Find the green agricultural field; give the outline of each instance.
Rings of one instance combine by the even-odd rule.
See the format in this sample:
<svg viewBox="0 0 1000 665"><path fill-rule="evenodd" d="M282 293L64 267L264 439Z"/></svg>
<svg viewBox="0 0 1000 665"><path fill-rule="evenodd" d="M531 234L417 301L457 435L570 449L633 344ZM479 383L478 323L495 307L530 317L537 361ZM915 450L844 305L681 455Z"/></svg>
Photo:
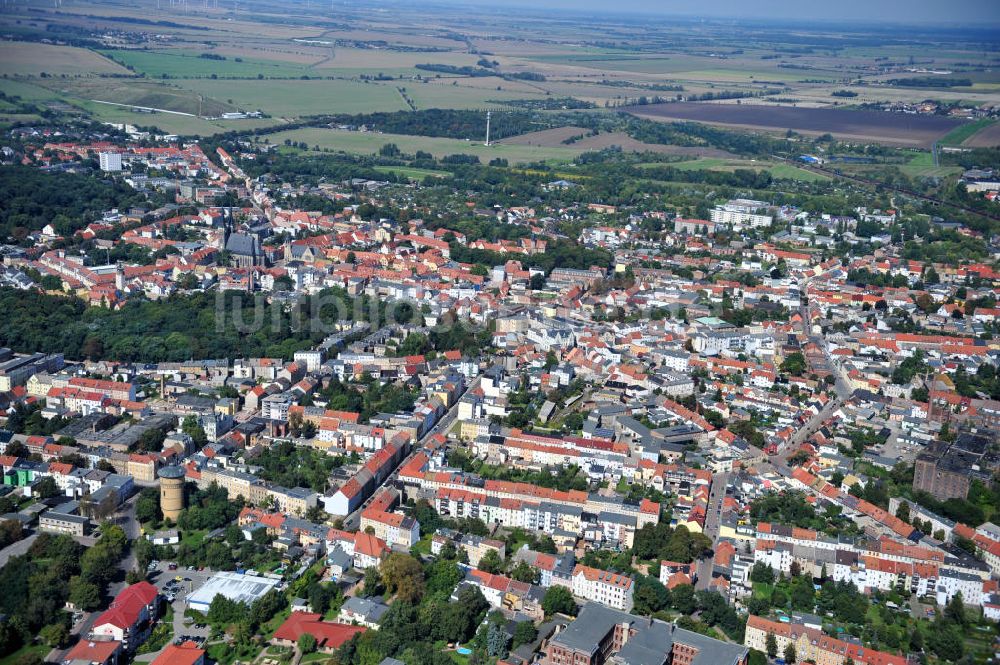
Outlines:
<svg viewBox="0 0 1000 665"><path fill-rule="evenodd" d="M439 157L455 154L477 155L484 164L494 158L503 158L515 163L531 162L545 160L570 160L584 151L570 146L562 147L549 147L506 145L499 144L486 147L483 143L444 138L388 134L369 132L354 132L317 128L304 128L271 134L268 138L274 144L282 144L286 139L295 142L304 142L310 147L359 154L375 154L385 144L394 142L404 153L413 154L420 149Z"/></svg>
<svg viewBox="0 0 1000 665"><path fill-rule="evenodd" d="M991 119L981 119L966 123L957 127L944 136L939 142L940 144L954 146L960 145L965 141L981 130L997 122Z"/></svg>
<svg viewBox="0 0 1000 665"><path fill-rule="evenodd" d="M404 83L407 95L413 100L418 109L439 108L472 109L494 107L506 100L525 99L543 99L545 94L541 91L529 92L522 89L514 91L508 88L521 85L516 82L508 82L497 78L495 79L483 79L497 82L492 88L463 85L464 79L454 79L454 85L446 79L431 81L424 83L409 81Z"/></svg>
<svg viewBox="0 0 1000 665"><path fill-rule="evenodd" d="M33 101L56 100L60 98L59 93L29 82L9 79L0 79L0 92L9 95L15 95L27 101Z"/></svg>
<svg viewBox="0 0 1000 665"><path fill-rule="evenodd" d="M166 110L206 117L217 117L223 113L237 110L235 106L213 98L207 93L202 95L166 82L129 79L112 79L106 80L78 79L66 80L46 80L45 84L68 98L74 98L86 101L96 101Z"/></svg>
<svg viewBox="0 0 1000 665"><path fill-rule="evenodd" d="M73 76L103 74L129 74L127 69L95 52L81 48L32 42L0 42L0 75L9 76L39 76L43 74L50 76L72 75Z"/></svg>
<svg viewBox="0 0 1000 665"><path fill-rule="evenodd" d="M167 133L186 135L208 136L234 130L249 131L259 127L265 127L280 123L280 120L268 119L254 119L221 121L211 121L196 117L164 113L137 113L125 107L108 105L87 101L78 101L77 105L99 120L106 122L144 126L154 126Z"/></svg>
<svg viewBox="0 0 1000 665"><path fill-rule="evenodd" d="M222 102L232 104L245 110L262 110L271 116L292 117L337 113L360 113L376 111L395 111L408 109L397 89L391 84L381 83L366 83L343 80L270 80L266 81L186 79L171 82L200 94L209 95Z"/></svg>
<svg viewBox="0 0 1000 665"><path fill-rule="evenodd" d="M295 78L309 74L309 70L305 65L277 61L244 59L241 63L232 58L217 60L201 57L199 51L151 51L129 50L105 50L100 53L114 60L130 67L137 73L143 73L150 78L160 78L165 75L172 78L195 78L216 76L222 78L256 78L261 75L266 78Z"/></svg>

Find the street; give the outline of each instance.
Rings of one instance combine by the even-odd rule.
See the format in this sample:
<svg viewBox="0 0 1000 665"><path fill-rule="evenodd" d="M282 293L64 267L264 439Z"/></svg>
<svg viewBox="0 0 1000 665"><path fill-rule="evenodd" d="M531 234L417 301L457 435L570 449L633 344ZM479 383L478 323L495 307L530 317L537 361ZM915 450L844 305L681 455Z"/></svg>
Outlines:
<svg viewBox="0 0 1000 665"><path fill-rule="evenodd" d="M0 551L0 567L5 566L10 558L26 554L38 536L38 533L36 532L19 541L12 544Z"/></svg>
<svg viewBox="0 0 1000 665"><path fill-rule="evenodd" d="M713 476L712 480L704 530L704 534L710 538L714 545L718 536L722 506L726 493L729 475L728 473L718 473ZM706 557L698 560L696 589L706 589L710 583L713 566L713 557Z"/></svg>
<svg viewBox="0 0 1000 665"><path fill-rule="evenodd" d="M453 426L457 418L458 405L465 394L479 386L480 378L476 377L466 388L447 412L413 447L411 451L389 475L381 486L391 485L398 479L399 469L403 468L424 446L435 435L445 433ZM360 516L363 511L371 502L379 491L377 487L370 497L364 501L360 507L343 519L343 527L347 530L358 530L360 523Z"/></svg>

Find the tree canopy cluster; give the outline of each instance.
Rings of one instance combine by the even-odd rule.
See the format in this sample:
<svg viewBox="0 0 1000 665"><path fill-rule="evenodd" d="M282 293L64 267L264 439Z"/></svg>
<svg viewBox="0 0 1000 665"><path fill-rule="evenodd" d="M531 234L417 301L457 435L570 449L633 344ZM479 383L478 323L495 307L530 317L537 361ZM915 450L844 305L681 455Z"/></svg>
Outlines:
<svg viewBox="0 0 1000 665"><path fill-rule="evenodd" d="M29 233L40 230L50 222L60 235L69 235L100 217L101 213L113 208L125 209L146 204L146 197L125 184L112 181L105 181L83 174L56 172L50 173L28 166L0 166L0 199L5 203L0 209L0 238L12 238L18 242L24 240Z"/></svg>

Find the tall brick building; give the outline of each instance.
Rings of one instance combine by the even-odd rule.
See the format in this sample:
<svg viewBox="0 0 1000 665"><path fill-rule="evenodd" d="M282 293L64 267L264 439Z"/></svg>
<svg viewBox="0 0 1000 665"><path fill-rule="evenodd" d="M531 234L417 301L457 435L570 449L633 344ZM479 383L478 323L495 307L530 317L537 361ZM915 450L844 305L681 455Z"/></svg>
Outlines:
<svg viewBox="0 0 1000 665"><path fill-rule="evenodd" d="M621 665L635 663L663 663L667 665L746 665L748 654L747 647L730 644L679 628L675 624L633 615L594 603L587 603L575 620L552 638L546 651L543 665Z"/></svg>

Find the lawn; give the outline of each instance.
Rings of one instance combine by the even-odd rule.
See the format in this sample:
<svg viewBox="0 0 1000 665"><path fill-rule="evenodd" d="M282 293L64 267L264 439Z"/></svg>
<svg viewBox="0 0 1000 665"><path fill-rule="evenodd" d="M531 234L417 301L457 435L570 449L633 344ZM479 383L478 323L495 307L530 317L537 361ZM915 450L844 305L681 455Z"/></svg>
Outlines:
<svg viewBox="0 0 1000 665"><path fill-rule="evenodd" d="M413 154L420 149L439 157L456 154L477 155L484 164L494 158L503 158L513 162L529 162L552 159L559 160L570 160L582 153L582 149L570 147L550 147L503 145L484 146L482 143L455 139L365 132L356 132L317 128L304 128L272 134L269 138L273 144L282 144L286 139L297 142L305 142L309 147L360 154L376 154L383 145L394 142L404 153Z"/></svg>
<svg viewBox="0 0 1000 665"><path fill-rule="evenodd" d="M279 78L293 78L308 74L309 70L305 66L293 63L267 60L245 59L239 62L232 58L221 60L200 57L202 52L194 51L151 51L129 50L102 50L101 54L152 78L160 78L165 75L172 78L188 78L203 77L256 78L260 75Z"/></svg>
<svg viewBox="0 0 1000 665"><path fill-rule="evenodd" d="M412 549L413 550L421 554L428 555L431 553L431 534L426 534L416 543L415 543Z"/></svg>
<svg viewBox="0 0 1000 665"><path fill-rule="evenodd" d="M393 84L367 83L345 80L226 80L186 79L172 82L200 94L209 95L222 102L234 105L245 110L262 110L272 116L293 117L337 113L360 113L376 111L396 111L408 108Z"/></svg>
<svg viewBox="0 0 1000 665"><path fill-rule="evenodd" d="M182 531L181 539L181 543L193 548L197 547L201 544L208 532L207 530L193 530L191 531Z"/></svg>
<svg viewBox="0 0 1000 665"><path fill-rule="evenodd" d="M273 617L267 622L260 626L259 633L267 639L270 639L274 633L282 624L287 619L291 612L290 608L286 608Z"/></svg>
<svg viewBox="0 0 1000 665"><path fill-rule="evenodd" d="M23 646L22 648L4 657L0 658L0 665L16 665L22 657L33 654L44 660L51 650L47 645L41 644Z"/></svg>

